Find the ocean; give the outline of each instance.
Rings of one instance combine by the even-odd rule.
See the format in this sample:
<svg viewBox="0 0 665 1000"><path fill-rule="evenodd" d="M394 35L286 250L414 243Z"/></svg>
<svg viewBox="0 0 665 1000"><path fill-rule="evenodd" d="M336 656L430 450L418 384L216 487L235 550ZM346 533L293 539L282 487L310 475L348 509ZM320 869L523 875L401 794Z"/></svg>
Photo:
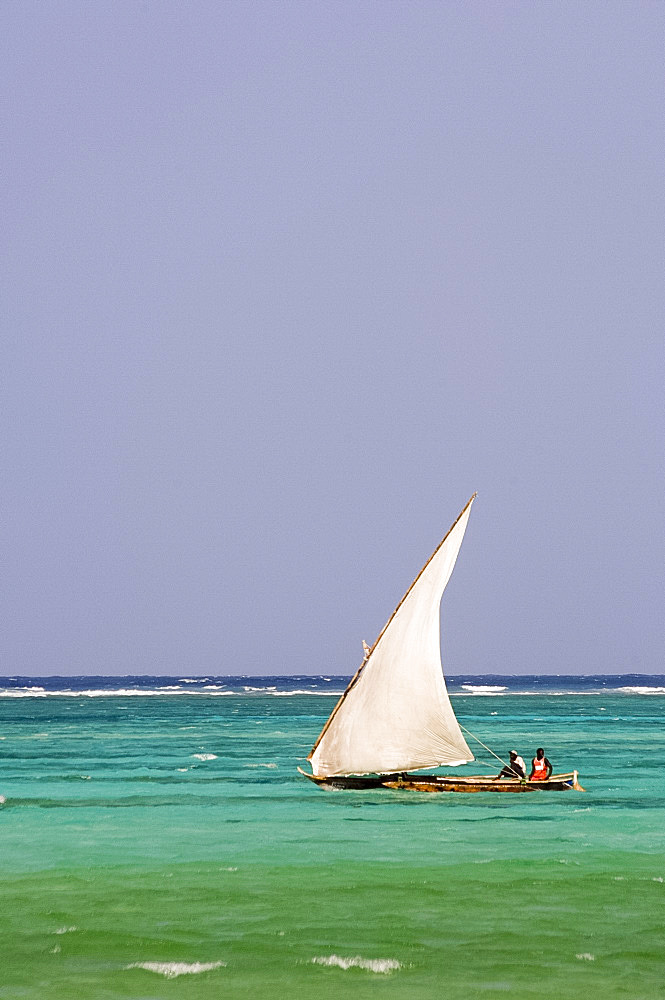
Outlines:
<svg viewBox="0 0 665 1000"><path fill-rule="evenodd" d="M297 773L348 678L332 677L183 677L0 677L0 878L2 886L0 1000L226 998L460 998L652 998L665 996L665 676L454 677L447 680L457 719L504 759L515 748L528 762L540 745L559 773L577 768L586 791L511 795L320 790ZM477 760L459 773L496 773L501 765L471 740Z"/></svg>

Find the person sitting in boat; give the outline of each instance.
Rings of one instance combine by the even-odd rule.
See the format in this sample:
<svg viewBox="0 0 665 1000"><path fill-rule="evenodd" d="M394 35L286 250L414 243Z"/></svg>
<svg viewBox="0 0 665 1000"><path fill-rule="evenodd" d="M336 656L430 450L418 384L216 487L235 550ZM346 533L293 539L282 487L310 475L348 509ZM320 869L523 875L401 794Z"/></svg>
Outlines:
<svg viewBox="0 0 665 1000"><path fill-rule="evenodd" d="M514 750L510 752L510 764L505 766L501 771L497 777L500 778L519 778L524 779L526 775L526 770L525 763L522 757L518 755Z"/></svg>
<svg viewBox="0 0 665 1000"><path fill-rule="evenodd" d="M544 754L544 748L538 748L532 762L531 772L529 776L529 781L544 781L549 779L553 769L551 764Z"/></svg>

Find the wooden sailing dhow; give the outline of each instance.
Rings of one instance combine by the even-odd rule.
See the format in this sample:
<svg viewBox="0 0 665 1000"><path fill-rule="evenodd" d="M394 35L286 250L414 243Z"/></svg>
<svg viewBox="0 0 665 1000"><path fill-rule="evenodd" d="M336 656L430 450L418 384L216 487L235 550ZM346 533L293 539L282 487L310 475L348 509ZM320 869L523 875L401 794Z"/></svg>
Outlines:
<svg viewBox="0 0 665 1000"><path fill-rule="evenodd" d="M457 560L475 493L403 597L334 708L308 757L314 773L300 772L321 787L350 789L383 788L423 791L508 792L578 789L577 772L553 775L546 782L483 776L414 775L411 770L466 764L474 760L452 708L443 675L440 653L440 602Z"/></svg>

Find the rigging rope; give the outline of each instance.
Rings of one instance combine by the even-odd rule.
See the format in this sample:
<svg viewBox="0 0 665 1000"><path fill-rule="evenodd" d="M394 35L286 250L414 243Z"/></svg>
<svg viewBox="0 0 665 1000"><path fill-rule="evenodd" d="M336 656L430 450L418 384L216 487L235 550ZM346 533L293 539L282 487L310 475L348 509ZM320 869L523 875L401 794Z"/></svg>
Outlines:
<svg viewBox="0 0 665 1000"><path fill-rule="evenodd" d="M510 765L508 764L493 751L476 736L469 730L465 727L459 723L461 729L473 738L491 754L505 766L510 768Z"/></svg>

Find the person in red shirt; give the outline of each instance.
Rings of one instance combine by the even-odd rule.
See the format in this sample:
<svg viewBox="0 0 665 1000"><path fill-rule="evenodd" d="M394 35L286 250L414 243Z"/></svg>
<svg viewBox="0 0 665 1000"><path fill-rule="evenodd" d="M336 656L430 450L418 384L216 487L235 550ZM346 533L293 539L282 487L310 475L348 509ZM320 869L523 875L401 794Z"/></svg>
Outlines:
<svg viewBox="0 0 665 1000"><path fill-rule="evenodd" d="M531 772L529 776L529 781L544 781L548 779L552 773L552 766L548 759L544 756L544 748L538 748L536 752L536 757L533 758L532 763Z"/></svg>

